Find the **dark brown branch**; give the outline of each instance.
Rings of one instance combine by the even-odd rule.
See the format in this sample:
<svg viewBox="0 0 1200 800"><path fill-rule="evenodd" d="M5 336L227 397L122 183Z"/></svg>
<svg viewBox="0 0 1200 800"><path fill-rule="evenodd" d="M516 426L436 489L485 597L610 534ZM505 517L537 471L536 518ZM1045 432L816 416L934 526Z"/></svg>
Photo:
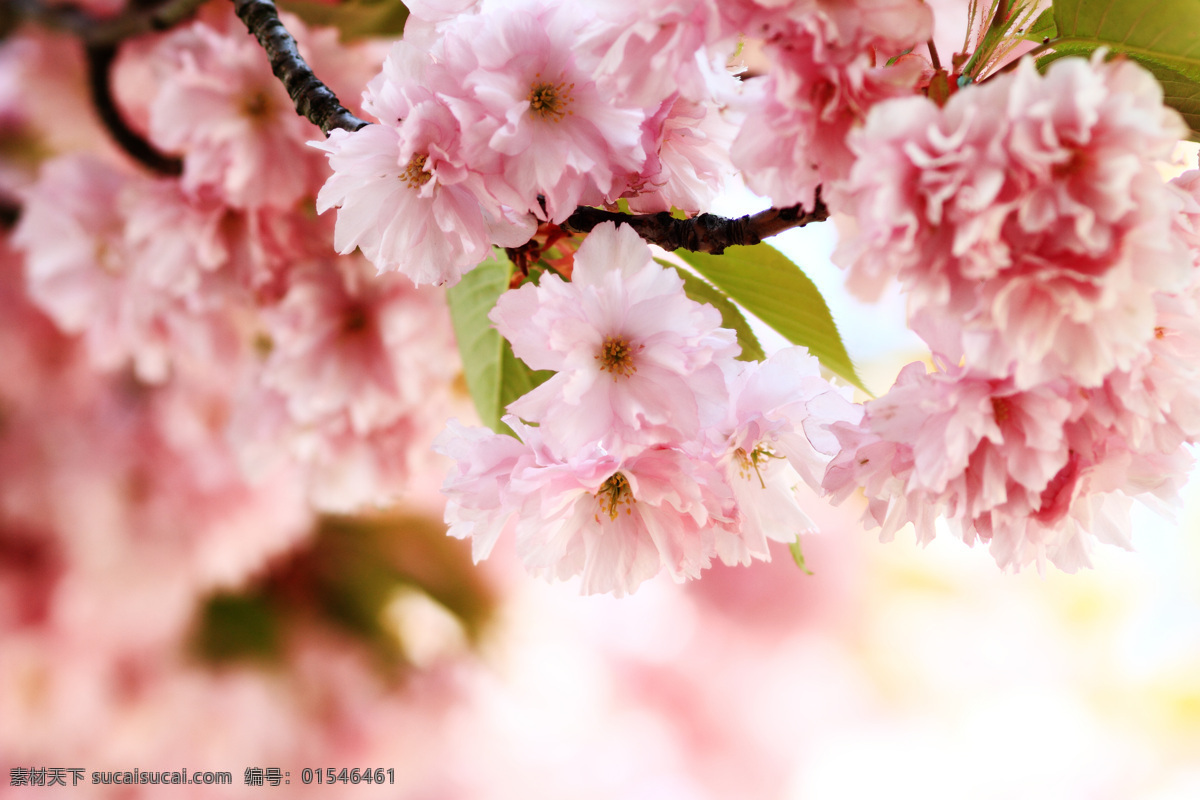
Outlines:
<svg viewBox="0 0 1200 800"><path fill-rule="evenodd" d="M274 74L283 83L299 114L318 126L327 137L332 129L357 130L368 124L342 106L333 92L313 74L312 70L298 52L296 41L288 32L280 20L274 2L270 0L233 0L237 14L266 52Z"/></svg>
<svg viewBox="0 0 1200 800"><path fill-rule="evenodd" d="M37 0L2 0L14 10L17 16L27 18L46 27L70 33L81 39L85 44L98 46L113 45L131 37L166 30L190 17L205 0L167 0L145 7L134 4L130 9L110 18L96 19L78 7L70 6L45 6Z"/></svg>
<svg viewBox="0 0 1200 800"><path fill-rule="evenodd" d="M166 175L175 176L182 174L184 163L178 158L164 154L129 127L117 107L113 97L110 77L111 69L117 53L117 45L93 45L86 48L91 98L101 120L117 144L130 156L153 171Z"/></svg>
<svg viewBox="0 0 1200 800"><path fill-rule="evenodd" d="M781 209L772 208L755 214L732 219L705 213L690 219L677 219L665 212L647 215L631 215L580 206L562 225L564 229L579 233L591 232L598 224L609 221L630 225L642 238L667 250L684 249L692 251L720 254L731 245L755 245L769 237L790 229L825 220L829 217L829 211L822 199L818 188L813 209L806 212L800 205Z"/></svg>

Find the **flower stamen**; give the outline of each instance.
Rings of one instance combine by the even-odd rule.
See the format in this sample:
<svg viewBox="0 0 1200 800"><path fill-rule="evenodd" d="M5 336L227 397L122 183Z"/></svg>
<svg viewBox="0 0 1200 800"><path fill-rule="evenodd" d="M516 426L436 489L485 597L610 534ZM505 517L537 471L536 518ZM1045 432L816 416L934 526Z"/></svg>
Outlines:
<svg viewBox="0 0 1200 800"><path fill-rule="evenodd" d="M402 178L410 188L418 189L430 180L432 176L429 172L424 169L427 159L427 155L423 154L414 154L406 167L404 172L401 176Z"/></svg>
<svg viewBox="0 0 1200 800"><path fill-rule="evenodd" d="M1001 397L993 397L991 401L995 420L998 424L1007 421L1011 415L1010 403L1007 398Z"/></svg>
<svg viewBox="0 0 1200 800"><path fill-rule="evenodd" d="M734 454L739 466L739 473L742 478L748 480L751 468L756 475L762 488L766 488L760 468L769 459L774 459L783 457L775 452L771 446L765 442L761 442L749 453L743 448L738 448Z"/></svg>
<svg viewBox="0 0 1200 800"><path fill-rule="evenodd" d="M634 349L630 342L623 337L606 336L602 345L601 352L594 357L599 361L602 370L612 373L615 382L618 375L628 377L637 371L633 359Z"/></svg>
<svg viewBox="0 0 1200 800"><path fill-rule="evenodd" d="M540 81L540 72L531 87L528 97L531 112L552 122L558 122L568 115L573 114L569 107L573 100L571 93L576 84L563 81L555 83Z"/></svg>
<svg viewBox="0 0 1200 800"><path fill-rule="evenodd" d="M635 499L632 494L632 490L626 477L620 472L616 472L603 483L596 494L602 512L607 514L610 520L615 520L618 516L623 505L627 514L631 514L631 506ZM598 522L600 515L595 515Z"/></svg>

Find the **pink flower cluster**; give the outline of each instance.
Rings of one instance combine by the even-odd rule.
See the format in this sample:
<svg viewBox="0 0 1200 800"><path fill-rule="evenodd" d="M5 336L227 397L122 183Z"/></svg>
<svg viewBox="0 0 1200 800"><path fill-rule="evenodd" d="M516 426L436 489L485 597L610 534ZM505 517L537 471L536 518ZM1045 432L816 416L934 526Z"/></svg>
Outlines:
<svg viewBox="0 0 1200 800"><path fill-rule="evenodd" d="M46 160L35 180L20 190L24 208L12 241L23 251L28 295L63 331L82 336L92 366L107 374L131 370L141 384L169 387L182 383L223 396L224 412L211 433L227 449L227 436L246 477L260 483L299 468L310 501L320 509L345 511L386 502L400 494L444 418L434 399L448 398L457 363L448 316L440 295L374 272L360 255L339 258L329 252L332 224L313 217L310 207L327 173L323 157L308 146L310 124L296 115L285 90L264 65L262 50L228 9L164 35L136 42L116 69L117 94L130 121L142 124L152 145L183 160L182 177L153 177L110 153L70 153ZM308 57L334 85L365 83L378 61L371 49L345 50L332 30L310 32L295 19L286 19Z"/></svg>
<svg viewBox="0 0 1200 800"><path fill-rule="evenodd" d="M579 206L612 205L623 198L635 212L704 210L732 170L729 151L751 185L785 205L811 200L817 183L848 172L851 159L844 136L877 100L914 90L924 62L906 60L890 67L875 63L880 53L896 53L927 37L929 11L917 0L881 10L865 0L836 10L810 1L789 6L658 0L647 3L557 6L544 3L416 5L405 35L366 92L364 108L380 122L353 133L335 131L328 141L313 144L327 152L334 175L320 192L318 210L338 209L335 246L343 254L359 247L380 271L401 270L417 283L451 284L486 257L490 245L517 246L529 240L538 221L562 222ZM725 65L741 34L764 35L779 63L770 77L739 83Z"/></svg>
<svg viewBox="0 0 1200 800"><path fill-rule="evenodd" d="M1136 497L1157 507L1173 495L1192 459L1181 446L1200 437L1200 342L1194 313L1200 276L1195 265L1196 177L1165 184L1157 169L1186 131L1177 113L1163 106L1160 85L1138 65L1098 57L1055 61L1043 77L1024 61L1012 73L958 92L942 107L922 97L881 102L848 141L857 159L847 179L836 186L840 201L856 215L857 231L839 250L854 289L870 297L894 274L908 292L910 323L936 353L935 372L910 364L888 395L867 404L863 424L836 429L845 449L832 464L824 484L840 498L863 486L870 501L868 516L889 537L907 521L915 524L919 541L932 539L935 519L943 515L964 541L987 540L999 565L1014 569L1048 560L1068 572L1087 564L1091 539L1129 546L1128 498Z"/></svg>
<svg viewBox="0 0 1200 800"><path fill-rule="evenodd" d="M440 438L438 448L458 463L442 489L449 499L446 514L452 536L472 538L476 560L486 557L511 520L520 557L530 571L562 579L582 574L583 592L625 594L664 568L677 581L694 578L716 557L731 565L769 558L768 540L791 541L814 526L798 506L794 488L801 479L814 487L837 444L827 427L835 420L856 421L859 411L820 376L816 361L801 348L784 350L762 363L740 362L733 332L720 328L720 314L687 298L679 275L656 264L648 246L628 227L604 223L578 248L571 283L552 275L501 296L490 318L530 368L554 370L552 378L511 404L506 421L519 438L455 425Z"/></svg>

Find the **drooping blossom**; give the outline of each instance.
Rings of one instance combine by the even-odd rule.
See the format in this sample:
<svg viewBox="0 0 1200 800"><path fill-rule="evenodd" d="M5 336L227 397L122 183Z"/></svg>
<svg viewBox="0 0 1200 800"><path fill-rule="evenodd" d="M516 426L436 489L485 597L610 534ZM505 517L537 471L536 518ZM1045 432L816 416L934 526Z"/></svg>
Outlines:
<svg viewBox="0 0 1200 800"><path fill-rule="evenodd" d="M1162 105L1162 88L1147 72L1126 59L1107 63L1098 58L1057 60L1043 78L1028 61L986 84L957 92L942 109L922 97L897 100L875 107L864 128L850 137L857 160L843 189L843 203L855 212L858 226L837 257L851 269L851 287L865 295L876 294L880 281L896 273L909 293L910 324L938 352L953 360L964 356L973 368L997 376L1013 375L1023 389L1063 376L1086 386L1098 386L1112 369L1128 369L1154 334L1154 293L1182 288L1190 273L1190 257L1171 224L1181 201L1160 179L1155 161L1167 157L1184 130L1178 114Z"/></svg>
<svg viewBox="0 0 1200 800"><path fill-rule="evenodd" d="M264 311L265 332L271 343L262 371L262 383L287 397L289 415L300 425L309 425L331 415L345 412L353 430L360 433L395 422L401 415L415 413L453 374L448 317L435 299L417 291L396 275L375 276L359 257L314 261L295 269L288 292L277 306Z"/></svg>
<svg viewBox="0 0 1200 800"><path fill-rule="evenodd" d="M781 349L761 363L737 362L737 371L730 379L730 403L725 422L712 431L712 447L736 500L737 524L716 532L716 553L723 563L747 565L753 559L770 560L768 541L793 542L799 534L815 531L816 525L802 509L795 489L802 483L818 491L828 462L840 450L837 439L828 427L836 421L857 422L862 410L821 377L817 360L802 347Z"/></svg>
<svg viewBox="0 0 1200 800"><path fill-rule="evenodd" d="M377 124L353 133L335 131L320 147L328 151L333 174L318 195L318 211L339 207L334 246L341 254L359 248L380 271L399 270L417 284L454 285L464 272L487 258L492 243L487 219L476 194L464 187L443 183L439 173L438 134L457 136L457 125L443 106L429 102L407 121L408 132L424 126L422 141L405 143L405 130ZM534 232L531 225L512 238L502 237L498 243L522 245Z"/></svg>
<svg viewBox="0 0 1200 800"><path fill-rule="evenodd" d="M586 63L587 51L578 47L583 20L564 7L531 7L491 8L478 15L461 17L446 30L440 49L447 89L442 97L451 108L463 132L465 161L485 174L488 193L515 211L532 213L551 222L562 222L579 204L594 205L613 200L614 185L620 176L638 171L646 157L641 144L642 109L618 103L616 98L605 94L592 75L593 64Z"/></svg>
<svg viewBox="0 0 1200 800"><path fill-rule="evenodd" d="M259 366L247 374L238 407L231 424L243 466L253 475L265 474L290 461L304 471L309 500L320 509L342 512L383 504L401 494L444 416L439 399L445 401L456 366L448 315L438 295L413 288L401 275L376 276L360 257L316 259L294 269L290 288L277 305L262 312Z"/></svg>
<svg viewBox="0 0 1200 800"><path fill-rule="evenodd" d="M643 123L646 162L641 171L627 179L629 186L623 193L633 213L652 213L677 209L694 214L707 209L735 171L729 161L728 149L736 128L718 109L709 104L696 103L677 93L663 102L658 110Z"/></svg>
<svg viewBox="0 0 1200 800"><path fill-rule="evenodd" d="M721 364L734 358L739 350L732 331L721 329L720 313L685 296L681 277L655 263L648 245L628 226L605 223L596 227L576 252L571 282L547 273L537 286L530 284L502 295L490 317L512 346L515 354L535 370L554 370L557 374L509 406L514 415L539 423L541 435L554 447L567 453L593 442L615 452L623 446L697 439L701 428L714 424L723 413L727 392Z"/></svg>
<svg viewBox="0 0 1200 800"><path fill-rule="evenodd" d="M697 578L714 553L716 530L732 524L732 493L714 464L667 446L651 446L621 459L597 449L560 459L540 441L539 431L510 417L506 421L524 440L518 447L503 435L452 427L439 441L439 450L459 461L442 490L448 496L447 520L453 524L451 534L482 537L472 545L479 557L485 556L507 523L511 523L519 557L532 573L561 580L581 576L583 593L611 593L619 597L635 591L641 583L665 569L676 581Z"/></svg>
<svg viewBox="0 0 1200 800"><path fill-rule="evenodd" d="M315 191L326 175L322 161L306 144L314 132L309 122L296 114L293 103L280 82L264 66L263 50L234 18L225 31L199 21L163 37L147 57L153 60L157 89L148 107L150 139L163 151L182 155L184 164L183 187L190 192L213 191L229 206L241 209L268 205L287 209ZM298 19L284 15L289 29L310 61L326 68L324 80L340 83L336 75L339 59L323 57L339 48L334 30L309 31Z"/></svg>
<svg viewBox="0 0 1200 800"><path fill-rule="evenodd" d="M487 258L492 245L519 246L530 239L534 231L533 219L503 208L484 191L482 176L466 164L461 149L462 130L451 110L426 87L427 73L435 69L428 56L403 42L395 44L380 74L369 84L364 107L382 122L354 132L334 130L327 141L311 143L328 153L333 174L318 193L317 208L320 213L338 207L333 245L342 254L359 248L380 271L399 270L417 284L453 285L462 274Z"/></svg>
<svg viewBox="0 0 1200 800"><path fill-rule="evenodd" d="M924 64L915 58L901 58L893 64L879 63L927 39L933 18L923 3L910 1L877 7L879 2L801 3L792 5L733 3L724 13L742 12L743 31L761 35L772 67L767 75L748 79L742 103L747 115L729 153L751 189L770 198L779 208L799 203L812 208L817 187L846 177L855 161L845 139L877 102L914 93L924 74Z"/></svg>
<svg viewBox="0 0 1200 800"><path fill-rule="evenodd" d="M1041 568L1047 561L1068 572L1090 565L1089 553L1093 540L1130 547L1128 507L1134 497L1156 508L1176 491L1190 460L1178 447L1166 452L1138 449L1122 433L1128 426L1096 411L1086 390L1063 379L1022 391L1011 378L993 378L955 366L926 374L924 364L908 365L886 396L867 403L861 425L835 424L832 428L843 448L830 464L823 483L838 502L858 487L868 496L867 518L887 541L906 523L913 523L919 543L933 540L936 520L943 517L953 532L969 544L985 540L1000 567L1015 570L1034 562Z"/></svg>
<svg viewBox="0 0 1200 800"><path fill-rule="evenodd" d="M694 577L715 558L732 565L770 559L769 541L792 542L815 526L801 508L795 491L800 482L816 488L839 443L829 426L858 420L862 412L822 377L816 361L804 348L787 348L761 364L736 361L735 332L719 328L720 313L687 298L679 275L654 263L647 246L629 226L598 225L577 251L569 284L554 274L502 295L490 317L529 367L557 373L509 405L508 424L520 439L452 423L434 447L456 463L443 486L451 535L471 539L475 559L486 558L503 532L512 529L521 559L532 572L559 578L583 575L583 591L625 594L664 567L677 581Z"/></svg>
<svg viewBox="0 0 1200 800"><path fill-rule="evenodd" d="M45 164L37 182L26 190L22 219L14 235L14 243L25 251L27 284L31 299L65 331L84 335L94 363L102 369L116 369L132 358L143 377L162 380L170 362L167 326L172 319L170 300L145 286L134 273L132 248L126 237L126 218L120 200L131 191L131 185L143 179L92 158L72 154Z"/></svg>

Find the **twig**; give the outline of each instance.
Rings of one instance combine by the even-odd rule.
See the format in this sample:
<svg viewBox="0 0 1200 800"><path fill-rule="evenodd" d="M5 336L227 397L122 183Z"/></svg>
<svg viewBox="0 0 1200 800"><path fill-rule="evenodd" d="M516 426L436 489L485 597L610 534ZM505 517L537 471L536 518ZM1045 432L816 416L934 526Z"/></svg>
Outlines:
<svg viewBox="0 0 1200 800"><path fill-rule="evenodd" d="M190 17L205 0L165 0L146 8L133 3L129 9L114 17L97 19L75 6L46 6L36 0L4 0L18 15L49 28L70 33L81 39L85 44L94 46L113 45L131 37L166 30Z"/></svg>
<svg viewBox="0 0 1200 800"><path fill-rule="evenodd" d="M233 0L236 13L266 52L274 74L283 83L299 114L318 126L327 137L332 129L357 130L368 124L341 105L333 91L317 78L298 51L296 42L279 19L273 0Z"/></svg>
<svg viewBox="0 0 1200 800"><path fill-rule="evenodd" d="M642 238L667 250L683 249L720 255L728 246L757 244L769 237L790 229L825 220L829 217L829 211L823 202L818 188L813 209L807 212L799 205L781 209L772 208L755 214L732 219L709 214L702 214L690 219L676 219L666 212L646 215L631 215L580 206L562 225L565 230L586 234L603 222L611 221L630 225Z"/></svg>
<svg viewBox="0 0 1200 800"><path fill-rule="evenodd" d="M942 67L934 39L931 37L927 42L927 46L931 60L931 64L935 71L940 71Z"/></svg>
<svg viewBox="0 0 1200 800"><path fill-rule="evenodd" d="M152 170L166 175L175 176L182 174L183 164L181 159L164 154L128 126L116 105L112 93L110 73L117 51L116 45L94 45L86 47L86 53L89 75L89 87L92 99L101 120L119 146L133 158Z"/></svg>

